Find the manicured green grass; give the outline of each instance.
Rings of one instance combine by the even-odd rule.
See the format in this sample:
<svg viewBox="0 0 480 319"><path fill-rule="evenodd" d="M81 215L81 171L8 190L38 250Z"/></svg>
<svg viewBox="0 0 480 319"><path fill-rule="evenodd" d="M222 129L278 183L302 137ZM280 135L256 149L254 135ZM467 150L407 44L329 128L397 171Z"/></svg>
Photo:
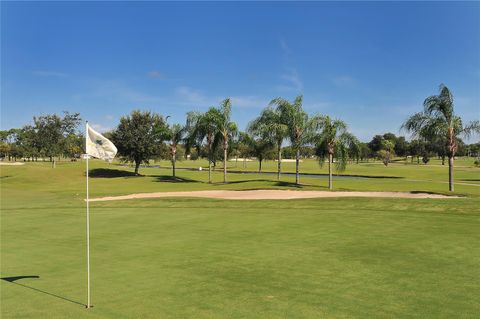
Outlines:
<svg viewBox="0 0 480 319"><path fill-rule="evenodd" d="M14 282L1 280L1 318L477 318L480 311L480 210L480 170L467 164L457 169L457 192L466 198L440 200L355 198L272 201L231 201L207 199L157 199L91 203L93 309L87 310L82 306L86 301L85 244L85 188L84 163L61 163L53 170L48 163L30 163L23 166L1 166L1 277L36 275L40 278L21 279ZM141 168L142 177L127 176L130 169L91 160L91 166L98 177L91 177L91 196L179 190L278 188L326 190L327 182L324 178L302 178L303 187L293 186L293 176L285 176L279 184L273 175L229 174L230 184L223 185L221 172L215 172L213 185L206 184L206 172L178 170L179 181L171 181L169 169ZM401 178L335 179L336 190L377 190L446 192L446 167L396 164L386 167L373 163L351 164L345 173L374 176L395 176ZM309 172L323 172L314 161L301 164ZM274 162L269 162L264 168L274 171ZM181 165L195 167L196 163L185 161Z"/></svg>

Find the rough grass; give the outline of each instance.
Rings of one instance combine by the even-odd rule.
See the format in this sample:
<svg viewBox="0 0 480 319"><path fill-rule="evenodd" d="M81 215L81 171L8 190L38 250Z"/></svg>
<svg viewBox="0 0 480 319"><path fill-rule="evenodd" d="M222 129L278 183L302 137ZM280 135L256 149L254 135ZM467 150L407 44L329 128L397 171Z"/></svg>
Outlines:
<svg viewBox="0 0 480 319"><path fill-rule="evenodd" d="M39 276L11 281L1 280L1 318L346 318L476 318L480 312L480 247L480 206L479 169L466 165L457 169L457 179L472 180L456 186L457 192L468 197L454 200L349 198L243 202L206 199L158 199L92 203L92 288L94 308L87 310L82 306L86 300L85 247L85 190L84 163L59 163L54 170L46 163L28 163L23 166L1 167L1 277ZM295 188L292 177L284 177L279 184L272 175L229 174L230 184L221 184L222 174L216 171L213 186L206 183L206 172L178 171L178 179L171 179L169 169L141 169L142 177L130 176L131 169L92 161L91 166L98 174L91 178L91 197L153 191L177 191L211 189ZM335 179L336 190L424 191L446 193L447 168L435 165L422 166L395 164L386 168L379 164L369 163L349 166L346 174L401 177L393 179ZM302 189L326 189L327 180L323 178L302 178ZM303 166L312 172L321 172L316 163L305 162Z"/></svg>

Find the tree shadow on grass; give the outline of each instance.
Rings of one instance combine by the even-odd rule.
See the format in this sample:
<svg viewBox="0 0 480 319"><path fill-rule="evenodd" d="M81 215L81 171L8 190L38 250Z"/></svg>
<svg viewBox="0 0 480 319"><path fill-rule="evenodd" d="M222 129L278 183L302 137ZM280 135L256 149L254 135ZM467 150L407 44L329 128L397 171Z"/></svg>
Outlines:
<svg viewBox="0 0 480 319"><path fill-rule="evenodd" d="M228 181L225 184L222 180L222 182L216 182L210 183L213 185L220 185L237 184L253 182L271 182L271 180L267 179L250 179L248 180Z"/></svg>
<svg viewBox="0 0 480 319"><path fill-rule="evenodd" d="M66 301L83 306L87 306L86 305L80 302L66 298L67 297L60 296L46 291L36 288L17 282L17 280L24 279L32 279L41 278L37 275L26 275L22 276L4 277L0 278L0 279L22 287L30 289L34 291L48 295Z"/></svg>
<svg viewBox="0 0 480 319"><path fill-rule="evenodd" d="M128 171L123 170L113 169L95 168L97 169L93 169L89 170L89 177L96 178L109 178L128 177L136 177L135 173Z"/></svg>
<svg viewBox="0 0 480 319"><path fill-rule="evenodd" d="M182 177L174 177L170 175L153 175L151 176L156 178L156 182L161 182L180 183L203 183L203 182L196 180L188 178Z"/></svg>
<svg viewBox="0 0 480 319"><path fill-rule="evenodd" d="M275 186L284 187L288 187L299 188L304 188L305 186L309 186L311 185L307 185L297 184L293 182L279 181L278 181L274 183Z"/></svg>

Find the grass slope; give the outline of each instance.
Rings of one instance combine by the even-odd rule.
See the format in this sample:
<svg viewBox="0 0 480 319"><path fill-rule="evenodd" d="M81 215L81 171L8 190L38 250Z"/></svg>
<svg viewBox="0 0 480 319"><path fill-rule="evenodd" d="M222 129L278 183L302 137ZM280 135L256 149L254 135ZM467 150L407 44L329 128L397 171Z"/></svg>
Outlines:
<svg viewBox="0 0 480 319"><path fill-rule="evenodd" d="M479 170L470 166L457 169L458 179L472 180L466 185L457 185L456 190L467 197L459 200L365 199L358 198L239 202L208 199L171 199L92 203L92 275L94 309L83 309L86 297L85 254L84 163L60 163L54 170L46 163L28 163L23 166L1 168L1 277L34 275L40 277L20 279L13 282L1 280L1 318L361 318L476 318L480 312L480 247L480 188L475 185L479 178ZM231 174L227 185L220 184L221 172L214 173L216 184L205 184L206 172L178 171L180 180L172 182L166 169L142 169L143 177L129 176L130 169L92 161L92 167L99 177L91 178L91 197L140 192L216 189L293 188L293 177L284 177L279 184L271 175ZM335 179L335 188L345 190L376 190L445 192L446 168L439 166L393 165L387 168L371 163L351 166L346 173L361 172L365 175L404 177L393 179ZM319 178L302 178L302 189L326 189L327 180ZM313 171L315 163L302 163Z"/></svg>

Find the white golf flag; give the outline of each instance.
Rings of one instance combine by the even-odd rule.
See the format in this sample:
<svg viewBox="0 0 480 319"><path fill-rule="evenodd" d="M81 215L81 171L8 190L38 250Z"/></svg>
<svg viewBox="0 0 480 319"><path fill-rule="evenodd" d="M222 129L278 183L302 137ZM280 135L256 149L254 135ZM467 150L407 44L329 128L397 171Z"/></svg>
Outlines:
<svg viewBox="0 0 480 319"><path fill-rule="evenodd" d="M96 131L90 127L87 122L86 127L86 154L100 159L108 161L112 161L115 156L117 152L117 148L112 142Z"/></svg>

